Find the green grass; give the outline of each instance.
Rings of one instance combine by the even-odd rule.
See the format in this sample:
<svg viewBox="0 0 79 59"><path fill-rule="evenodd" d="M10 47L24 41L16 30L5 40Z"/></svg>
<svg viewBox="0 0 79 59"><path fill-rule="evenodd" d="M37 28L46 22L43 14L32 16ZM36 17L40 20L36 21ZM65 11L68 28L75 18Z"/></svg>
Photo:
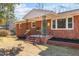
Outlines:
<svg viewBox="0 0 79 59"><path fill-rule="evenodd" d="M47 45L48 49L44 51L41 52L40 55L47 56L79 56L79 49L71 48L67 47L55 46L51 45L53 46Z"/></svg>

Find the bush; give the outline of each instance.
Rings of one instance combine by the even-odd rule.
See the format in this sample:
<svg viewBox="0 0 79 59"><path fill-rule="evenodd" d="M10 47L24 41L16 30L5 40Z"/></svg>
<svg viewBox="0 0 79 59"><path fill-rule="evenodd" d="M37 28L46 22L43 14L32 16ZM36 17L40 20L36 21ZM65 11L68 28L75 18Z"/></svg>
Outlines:
<svg viewBox="0 0 79 59"><path fill-rule="evenodd" d="M10 33L10 31L2 29L0 29L0 36L8 36Z"/></svg>

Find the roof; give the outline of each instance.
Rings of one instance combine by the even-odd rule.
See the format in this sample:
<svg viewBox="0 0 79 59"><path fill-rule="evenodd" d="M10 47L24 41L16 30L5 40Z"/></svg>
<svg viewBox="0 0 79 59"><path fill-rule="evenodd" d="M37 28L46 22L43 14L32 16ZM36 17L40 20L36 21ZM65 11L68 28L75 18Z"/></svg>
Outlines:
<svg viewBox="0 0 79 59"><path fill-rule="evenodd" d="M74 9L76 10L71 10L63 12L57 13L60 14L67 13L79 11L79 9Z"/></svg>
<svg viewBox="0 0 79 59"><path fill-rule="evenodd" d="M56 13L52 11L48 10L37 9L33 9L27 13L23 18L24 19L14 22L16 23L20 23L25 22L25 19L28 19L36 17L45 15L50 14L52 14L59 17L60 15L60 17L64 17L65 14L65 16L74 15L79 15L79 9L72 10L59 13Z"/></svg>
<svg viewBox="0 0 79 59"><path fill-rule="evenodd" d="M40 9L33 9L23 17L23 19L27 19L36 17L45 15L49 14L53 14L56 15L56 13L52 11Z"/></svg>
<svg viewBox="0 0 79 59"><path fill-rule="evenodd" d="M26 14L23 18L24 19L28 19L36 17L45 15L49 14L58 15L56 16L66 15L70 15L68 14L72 15L70 14L76 15L74 14L79 14L79 9L72 10L59 13L55 13L55 12L49 10L37 9L32 9L31 11Z"/></svg>

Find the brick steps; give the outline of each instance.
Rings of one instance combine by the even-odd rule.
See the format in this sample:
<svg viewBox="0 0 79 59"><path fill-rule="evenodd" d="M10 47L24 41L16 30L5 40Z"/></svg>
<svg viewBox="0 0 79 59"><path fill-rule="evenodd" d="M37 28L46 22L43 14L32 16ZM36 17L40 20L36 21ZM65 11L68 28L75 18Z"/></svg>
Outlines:
<svg viewBox="0 0 79 59"><path fill-rule="evenodd" d="M75 43L66 42L54 41L48 40L47 44L52 45L63 46L74 48L79 48L79 44Z"/></svg>
<svg viewBox="0 0 79 59"><path fill-rule="evenodd" d="M35 37L37 38L33 37L29 37L25 40L32 42L41 43L47 43L48 39L49 38L43 38L37 37L39 38Z"/></svg>

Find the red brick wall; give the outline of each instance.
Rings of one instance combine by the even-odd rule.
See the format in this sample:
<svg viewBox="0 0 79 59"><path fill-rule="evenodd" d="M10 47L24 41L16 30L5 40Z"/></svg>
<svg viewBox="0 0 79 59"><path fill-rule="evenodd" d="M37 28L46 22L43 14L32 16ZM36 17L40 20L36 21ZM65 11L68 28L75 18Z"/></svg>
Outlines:
<svg viewBox="0 0 79 59"><path fill-rule="evenodd" d="M39 27L41 30L41 21L36 21L36 27Z"/></svg>
<svg viewBox="0 0 79 59"><path fill-rule="evenodd" d="M36 28L40 30L41 30L41 21L36 21L36 27L34 28L31 27L30 30L31 28L30 34L33 34L31 35L36 34L40 34L40 31L38 31L37 33ZM30 26L32 26L31 24Z"/></svg>
<svg viewBox="0 0 79 59"><path fill-rule="evenodd" d="M79 38L79 15L75 15L77 16L74 16L74 30L51 30L51 19L46 20L48 21L49 24L50 22L50 26L48 26L47 31L51 33L51 35L52 33L54 37L59 38ZM19 29L18 23L16 26L16 32L17 36L21 35L26 31L24 30L31 29L31 22L29 22L27 26L27 23L24 24L23 23L21 27L23 28ZM37 21L36 24L37 24L36 27L39 27L41 30L41 21Z"/></svg>
<svg viewBox="0 0 79 59"><path fill-rule="evenodd" d="M75 15L77 16L74 16L75 22L74 27L75 25L75 31L74 29L75 34L75 38L79 38L79 15Z"/></svg>
<svg viewBox="0 0 79 59"><path fill-rule="evenodd" d="M50 32L52 32L54 37L59 38L79 38L79 15L75 15L77 16L74 16L74 30L53 30Z"/></svg>
<svg viewBox="0 0 79 59"><path fill-rule="evenodd" d="M19 28L19 24L16 24L16 35L19 36L23 35L24 34L26 30L31 29L31 30L32 31L28 33L31 34L33 34L33 30L32 32L33 29L34 31L34 28L32 29L31 24L31 22L27 22L29 23L22 23L20 24L21 28ZM39 27L41 31L41 21L36 21L36 27Z"/></svg>
<svg viewBox="0 0 79 59"><path fill-rule="evenodd" d="M16 24L16 35L19 35L20 34L19 29L19 24Z"/></svg>
<svg viewBox="0 0 79 59"><path fill-rule="evenodd" d="M31 28L31 22L27 23L22 23L21 22L20 27L19 29L19 24L16 24L16 35L19 36L23 35L24 34L26 30Z"/></svg>

